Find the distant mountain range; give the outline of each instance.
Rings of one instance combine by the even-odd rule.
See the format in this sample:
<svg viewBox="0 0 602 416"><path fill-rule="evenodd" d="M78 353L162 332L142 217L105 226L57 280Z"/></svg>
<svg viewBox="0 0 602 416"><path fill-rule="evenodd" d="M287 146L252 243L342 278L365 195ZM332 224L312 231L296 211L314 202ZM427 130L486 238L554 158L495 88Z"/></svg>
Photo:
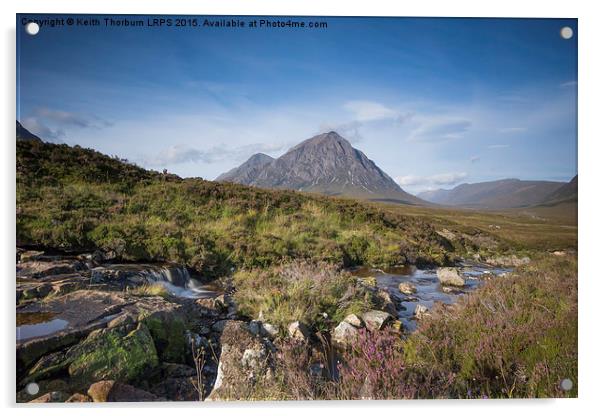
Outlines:
<svg viewBox="0 0 602 416"><path fill-rule="evenodd" d="M29 131L24 127L23 127L19 121L16 121L16 137L17 141L35 141L42 142L42 140L37 136Z"/></svg>
<svg viewBox="0 0 602 416"><path fill-rule="evenodd" d="M577 199L577 175L569 183L546 181L525 181L517 179L508 179L470 184L462 184L450 190L441 189L419 193L417 197L436 204L486 209L500 209L525 207Z"/></svg>
<svg viewBox="0 0 602 416"><path fill-rule="evenodd" d="M335 132L331 131L308 139L295 146L279 158L275 159L263 154L256 154L240 166L219 176L216 180L244 184L263 188L288 189L338 196L345 196L368 200L410 204L429 204L403 190L399 185L362 152L352 147L348 141Z"/></svg>
<svg viewBox="0 0 602 416"><path fill-rule="evenodd" d="M500 209L545 206L577 201L578 180L576 175L570 182L532 181L525 181L517 179L505 179L495 181L460 185L452 189L441 189L423 192L415 196L406 192L389 176L362 152L355 148L335 131L315 136L300 143L278 158L273 158L265 154L257 153L239 166L217 177L217 181L230 182L270 189L287 189L384 202L418 205L429 205L434 204L481 209ZM44 141L16 121L16 141Z"/></svg>

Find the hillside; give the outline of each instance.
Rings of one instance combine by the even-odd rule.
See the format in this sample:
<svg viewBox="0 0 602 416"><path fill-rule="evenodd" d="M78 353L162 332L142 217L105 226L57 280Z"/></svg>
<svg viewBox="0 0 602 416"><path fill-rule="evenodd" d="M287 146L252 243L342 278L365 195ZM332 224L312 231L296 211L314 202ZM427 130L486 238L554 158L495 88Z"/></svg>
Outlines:
<svg viewBox="0 0 602 416"><path fill-rule="evenodd" d="M410 204L425 204L425 202L407 193L362 152L352 147L350 143L335 132L331 131L311 138L300 143L279 158L270 160L265 155L259 160L256 154L241 166L227 173L220 175L216 180L232 182L272 189L288 189L337 196L344 196L375 201L383 201Z"/></svg>
<svg viewBox="0 0 602 416"><path fill-rule="evenodd" d="M363 264L388 265L405 263L426 264L440 264L448 262L464 251L463 246L453 246L438 234L427 220L390 212L359 202L286 191L264 190L240 185L182 178L149 171L89 149L37 142L19 141L17 145L17 245L44 247L72 251L100 249L107 257L128 260L167 260L185 264L208 275L220 275L232 267L263 266L292 258L319 260L345 265Z"/></svg>
<svg viewBox="0 0 602 416"><path fill-rule="evenodd" d="M561 182L541 181L525 181L517 179L504 179L495 181L470 184L462 184L450 190L439 190L420 193L418 197L437 204L485 209L500 209L526 207L542 203L553 193L560 189L565 183Z"/></svg>

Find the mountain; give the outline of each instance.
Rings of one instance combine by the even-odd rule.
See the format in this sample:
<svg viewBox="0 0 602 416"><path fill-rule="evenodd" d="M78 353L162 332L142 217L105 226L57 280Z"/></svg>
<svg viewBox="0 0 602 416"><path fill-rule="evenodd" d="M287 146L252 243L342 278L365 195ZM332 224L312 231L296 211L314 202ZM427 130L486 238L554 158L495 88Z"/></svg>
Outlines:
<svg viewBox="0 0 602 416"><path fill-rule="evenodd" d="M562 202L576 201L578 197L578 176L576 175L571 181L563 185L559 188L546 197L542 204L552 204Z"/></svg>
<svg viewBox="0 0 602 416"><path fill-rule="evenodd" d="M260 159L255 155L241 166L219 176L217 180L274 189L289 189L338 196L347 196L362 199L410 204L425 204L425 202L407 193L362 152L352 147L348 141L332 130L331 132L318 135L302 142L277 159L268 160L264 154Z"/></svg>
<svg viewBox="0 0 602 416"><path fill-rule="evenodd" d="M216 178L217 181L224 181L245 184L250 183L253 179L257 177L263 168L275 159L262 153L257 153L252 156L243 164L221 175Z"/></svg>
<svg viewBox="0 0 602 416"><path fill-rule="evenodd" d="M42 140L37 136L29 131L24 127L23 127L19 121L16 121L16 140L19 141L31 141L42 142Z"/></svg>
<svg viewBox="0 0 602 416"><path fill-rule="evenodd" d="M429 191L418 194L418 197L437 204L478 208L492 209L513 208L524 207L539 204L548 199L550 195L562 188L567 183L546 181L525 181L517 179L504 179L495 181L470 184L462 184L450 190L443 190Z"/></svg>

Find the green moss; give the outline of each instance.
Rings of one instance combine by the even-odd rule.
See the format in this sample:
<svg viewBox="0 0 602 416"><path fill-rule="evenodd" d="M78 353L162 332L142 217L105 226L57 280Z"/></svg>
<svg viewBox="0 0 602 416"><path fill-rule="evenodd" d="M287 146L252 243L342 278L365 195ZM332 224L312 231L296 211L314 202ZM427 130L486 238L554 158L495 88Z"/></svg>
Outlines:
<svg viewBox="0 0 602 416"><path fill-rule="evenodd" d="M187 349L185 332L186 328L184 320L180 317L174 314L158 312L143 318L142 320L149 330L159 357L163 361L178 363L186 362Z"/></svg>
<svg viewBox="0 0 602 416"><path fill-rule="evenodd" d="M117 380L126 382L134 380L139 380L150 372L159 362L151 334L145 325L139 324L135 330L125 334L123 328L116 328L93 333L87 338L69 351L68 355L70 363L69 368L69 373L72 378L90 382L98 380Z"/></svg>

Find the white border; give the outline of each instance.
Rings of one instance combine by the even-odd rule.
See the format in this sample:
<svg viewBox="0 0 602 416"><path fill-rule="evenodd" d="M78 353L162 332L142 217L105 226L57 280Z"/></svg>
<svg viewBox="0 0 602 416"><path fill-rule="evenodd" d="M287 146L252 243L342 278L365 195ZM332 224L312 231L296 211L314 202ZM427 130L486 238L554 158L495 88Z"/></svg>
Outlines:
<svg viewBox="0 0 602 416"><path fill-rule="evenodd" d="M0 345L4 362L0 384L3 406L12 407L8 412L21 414L40 413L46 415L81 414L82 410L96 414L121 407L143 408L144 413L162 415L171 407L177 407L177 413L195 414L204 413L262 415L266 413L303 415L318 411L364 414L375 405L377 412L421 412L430 411L447 414L504 414L526 411L548 415L590 411L595 408L600 388L600 326L598 307L602 278L596 269L600 224L600 143L600 79L602 72L599 41L602 37L602 22L593 1L541 1L509 0L494 2L465 0L398 2L375 0L361 2L325 0L316 1L236 0L225 1L189 0L138 1L134 0L90 0L79 2L64 0L45 1L35 0L8 1L1 2L3 31L2 54L2 79L4 96L0 101L4 130L2 145L2 189L3 193L0 250L2 270L4 318L2 322L3 336ZM14 408L14 285L12 281L15 241L14 199L15 195L14 171L15 161L14 127L15 113L15 16L16 12L47 13L216 14L290 15L411 16L533 17L564 17L579 18L579 220L580 224L579 299L579 400L439 401L385 402L334 402L201 404L197 406L188 404L116 405L90 408L53 406Z"/></svg>

